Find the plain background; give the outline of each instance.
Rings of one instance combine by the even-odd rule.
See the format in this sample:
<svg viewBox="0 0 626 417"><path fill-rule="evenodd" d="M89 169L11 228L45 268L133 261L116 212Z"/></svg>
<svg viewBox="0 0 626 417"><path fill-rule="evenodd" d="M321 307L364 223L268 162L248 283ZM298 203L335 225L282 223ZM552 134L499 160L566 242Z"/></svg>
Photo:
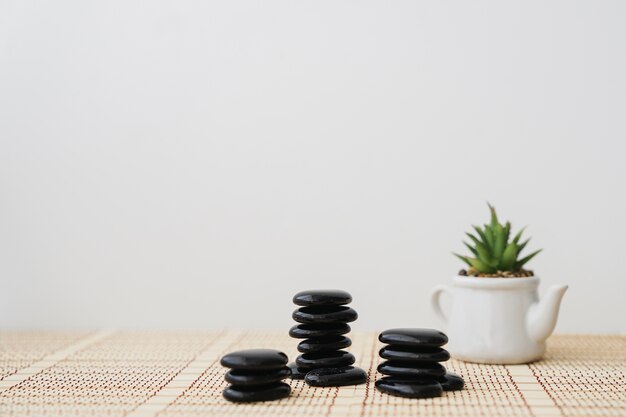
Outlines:
<svg viewBox="0 0 626 417"><path fill-rule="evenodd" d="M545 249L529 266L542 278L542 292L549 284L568 283L557 332L626 332L626 3L622 1L436 1L40 1L0 1L0 325L4 328L289 328L292 294L306 288L344 288L353 294L360 317L353 329L437 325L428 303L431 287L448 281L463 266L449 252L461 250L465 230L488 219L487 200L516 228L528 225L529 247Z"/></svg>

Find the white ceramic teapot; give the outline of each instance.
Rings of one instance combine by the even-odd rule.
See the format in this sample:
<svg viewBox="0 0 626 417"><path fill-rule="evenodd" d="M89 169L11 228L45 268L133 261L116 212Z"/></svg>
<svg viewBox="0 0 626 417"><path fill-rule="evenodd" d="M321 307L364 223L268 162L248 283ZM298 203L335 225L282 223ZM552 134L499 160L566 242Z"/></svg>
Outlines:
<svg viewBox="0 0 626 417"><path fill-rule="evenodd" d="M539 283L539 277L503 278L495 278L456 276L453 280L452 286L439 286L434 289L431 300L434 311L446 324L449 341L447 348L453 357L470 362L502 364L514 364L531 362L540 359L546 348L546 340L552 332L556 324L561 300L568 286L560 285L551 287L540 301L537 290ZM452 298L452 306L448 315L443 312L440 303L442 293L449 293Z"/></svg>

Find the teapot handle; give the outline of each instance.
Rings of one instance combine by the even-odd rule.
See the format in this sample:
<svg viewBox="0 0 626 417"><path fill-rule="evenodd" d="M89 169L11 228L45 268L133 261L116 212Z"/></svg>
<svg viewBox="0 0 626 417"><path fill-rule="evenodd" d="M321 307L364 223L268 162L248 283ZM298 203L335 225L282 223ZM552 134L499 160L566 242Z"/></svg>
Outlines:
<svg viewBox="0 0 626 417"><path fill-rule="evenodd" d="M441 299L441 295L444 293L451 295L451 291L449 286L445 285L440 285L435 287L431 295L431 306L437 316L445 323L447 323L448 319L446 315L442 310L440 301Z"/></svg>

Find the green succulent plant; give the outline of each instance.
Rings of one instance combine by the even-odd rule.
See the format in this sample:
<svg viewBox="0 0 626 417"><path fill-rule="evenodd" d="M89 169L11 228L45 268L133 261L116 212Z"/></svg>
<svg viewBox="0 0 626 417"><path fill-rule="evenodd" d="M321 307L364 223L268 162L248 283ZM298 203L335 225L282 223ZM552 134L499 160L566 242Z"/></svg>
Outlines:
<svg viewBox="0 0 626 417"><path fill-rule="evenodd" d="M522 228L509 242L511 227L510 221L503 225L499 223L495 208L488 203L491 214L491 220L490 224L485 224L483 228L476 226L472 226L477 235L470 233L466 233L473 243L473 245L463 242L473 255L473 257L454 254L468 265L480 273L489 274L508 271L515 272L522 270L523 266L541 251L541 249L531 253L520 259L520 253L523 251L530 239L527 239L521 243L519 243L525 228Z"/></svg>

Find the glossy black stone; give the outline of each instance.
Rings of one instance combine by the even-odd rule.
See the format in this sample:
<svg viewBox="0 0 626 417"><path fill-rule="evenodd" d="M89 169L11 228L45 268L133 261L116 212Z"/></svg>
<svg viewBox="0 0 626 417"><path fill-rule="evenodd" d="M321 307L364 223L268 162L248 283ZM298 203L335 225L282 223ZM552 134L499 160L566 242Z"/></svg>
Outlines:
<svg viewBox="0 0 626 417"><path fill-rule="evenodd" d="M375 382L375 385L378 390L387 394L408 398L431 398L441 396L443 392L442 386L436 380L416 380L394 377L383 377Z"/></svg>
<svg viewBox="0 0 626 417"><path fill-rule="evenodd" d="M391 361L385 361L378 366L377 371L385 375L418 378L430 378L435 379L444 376L446 372L445 367L438 363L426 363L428 362L420 363L419 365L413 362Z"/></svg>
<svg viewBox="0 0 626 417"><path fill-rule="evenodd" d="M437 378L438 381L441 385L444 391L451 391L462 390L464 386L464 381L462 377L456 374L451 372L447 372L444 376Z"/></svg>
<svg viewBox="0 0 626 417"><path fill-rule="evenodd" d="M291 373L290 378L296 380L303 380L308 372L311 371L309 370L311 369L298 367L296 363L294 362L293 362L288 365L289 369L290 367Z"/></svg>
<svg viewBox="0 0 626 417"><path fill-rule="evenodd" d="M306 374L305 381L308 385L313 386L325 387L332 386L338 386L357 385L365 383L367 380L367 373L361 368L350 366L338 368L321 368L312 370Z"/></svg>
<svg viewBox="0 0 626 417"><path fill-rule="evenodd" d="M289 332L289 335L294 338L300 338L304 339L322 337L343 335L349 333L351 329L349 325L344 323L328 323L324 324L299 324L292 327Z"/></svg>
<svg viewBox="0 0 626 417"><path fill-rule="evenodd" d="M223 357L220 362L222 366L235 369L256 370L278 369L284 367L287 363L288 359L286 353L271 349L250 349L246 350L242 350L229 353Z"/></svg>
<svg viewBox="0 0 626 417"><path fill-rule="evenodd" d="M352 365L355 361L355 357L349 352L338 350L340 351L336 351L313 353L307 353L300 355L296 358L296 363L298 367L307 369L327 368L342 367Z"/></svg>
<svg viewBox="0 0 626 417"><path fill-rule="evenodd" d="M438 347L448 343L448 337L443 332L433 329L409 328L398 328L383 331L379 336L379 340L384 343L395 345L418 347L424 346L433 347Z"/></svg>
<svg viewBox="0 0 626 417"><path fill-rule="evenodd" d="M233 369L226 373L225 378L226 381L234 385L243 386L256 386L269 384L283 380L291 375L291 369L286 366L276 370L256 371Z"/></svg>
<svg viewBox="0 0 626 417"><path fill-rule="evenodd" d="M341 349L349 347L352 343L348 337L342 336L328 336L330 337L315 338L307 339L299 343L297 347L298 351L305 353L310 353Z"/></svg>
<svg viewBox="0 0 626 417"><path fill-rule="evenodd" d="M346 306L313 306L309 307L301 307L293 312L292 317L294 320L300 323L346 323L355 321L358 317L357 312L351 308Z"/></svg>
<svg viewBox="0 0 626 417"><path fill-rule="evenodd" d="M385 359L394 360L399 360L407 362L414 362L418 363L423 362L443 362L449 360L450 356L448 352L442 348L430 347L414 347L395 345L390 345L382 348L379 352L379 356Z"/></svg>
<svg viewBox="0 0 626 417"><path fill-rule="evenodd" d="M367 380L367 374L362 369L349 366L355 363L355 358L351 353L341 350L348 347L352 344L351 340L343 335L350 332L350 327L347 323L354 321L358 318L357 312L346 305L352 301L351 295L345 291L337 290L313 290L298 292L293 298L293 302L301 307L293 312L292 317L296 322L301 323L291 328L289 333L291 337L306 339L300 342L297 347L302 354L297 357L294 364L290 364L293 379L298 379L304 377L306 383L313 386L336 386L360 384Z"/></svg>
<svg viewBox="0 0 626 417"><path fill-rule="evenodd" d="M289 396L291 390L290 385L282 382L277 382L275 383L263 386L229 386L223 391L223 395L227 400L235 402L251 402L277 400Z"/></svg>
<svg viewBox="0 0 626 417"><path fill-rule="evenodd" d="M352 297L348 292L341 290L311 290L307 291L302 291L297 293L293 298L293 303L300 306L309 306L332 305L343 305L348 304L352 301Z"/></svg>

